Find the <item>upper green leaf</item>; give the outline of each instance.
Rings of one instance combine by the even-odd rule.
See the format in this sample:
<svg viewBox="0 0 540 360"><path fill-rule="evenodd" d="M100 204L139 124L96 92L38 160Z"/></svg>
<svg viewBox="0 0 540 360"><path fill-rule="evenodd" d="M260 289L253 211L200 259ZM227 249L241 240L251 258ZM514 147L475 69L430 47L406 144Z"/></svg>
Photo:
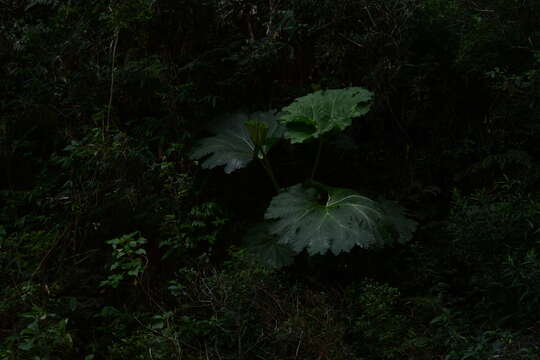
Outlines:
<svg viewBox="0 0 540 360"><path fill-rule="evenodd" d="M322 135L335 129L339 130L343 130L351 125L352 118L361 116L367 113L370 108L370 101L374 95L371 92L361 87L351 87L346 89L324 90L320 90L297 99L290 105L282 109L284 114L280 119L287 129L285 136L293 143L301 143L307 140L320 137Z"/></svg>
<svg viewBox="0 0 540 360"><path fill-rule="evenodd" d="M276 139L282 136L284 129L277 121L277 115L274 110L267 112L259 112L251 114L241 113L237 113L229 115L221 119L211 130L217 135L200 140L196 145L191 155L191 159L199 159L207 157L202 163L202 168L212 168L225 165L225 172L230 173L238 169L243 168L249 164L255 156L259 156L262 151L265 155Z"/></svg>
<svg viewBox="0 0 540 360"><path fill-rule="evenodd" d="M270 231L278 236L280 242L291 246L295 251L300 252L306 247L310 254L324 254L329 250L336 255L343 251L348 252L353 246L369 247L385 245L397 239L409 239L414 229L413 220L407 220L398 212L387 213L380 204L349 189L333 188L325 187L327 194L322 194L317 189L296 184L273 198L264 218L271 220L276 220L271 226ZM411 226L403 225L405 222Z"/></svg>

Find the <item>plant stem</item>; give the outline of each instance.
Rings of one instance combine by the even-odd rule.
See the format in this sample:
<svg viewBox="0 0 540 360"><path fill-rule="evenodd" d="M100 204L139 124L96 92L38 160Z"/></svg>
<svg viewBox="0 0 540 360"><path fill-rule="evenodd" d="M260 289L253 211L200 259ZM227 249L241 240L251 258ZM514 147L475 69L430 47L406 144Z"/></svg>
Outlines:
<svg viewBox="0 0 540 360"><path fill-rule="evenodd" d="M259 161L269 177L277 193L279 193L280 189L280 187L276 179L270 163L267 158L265 153L261 151L262 156L263 155L262 159L258 157Z"/></svg>
<svg viewBox="0 0 540 360"><path fill-rule="evenodd" d="M319 139L318 147L316 156L314 164L312 170L310 180L313 180L317 170L320 158L323 143L322 139Z"/></svg>

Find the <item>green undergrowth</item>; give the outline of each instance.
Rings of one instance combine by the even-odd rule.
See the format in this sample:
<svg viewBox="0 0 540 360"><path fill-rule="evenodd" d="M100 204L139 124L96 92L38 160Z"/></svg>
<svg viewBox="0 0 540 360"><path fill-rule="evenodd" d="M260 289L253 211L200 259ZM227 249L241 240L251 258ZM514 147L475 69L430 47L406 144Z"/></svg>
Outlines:
<svg viewBox="0 0 540 360"><path fill-rule="evenodd" d="M0 360L106 359L262 360L538 360L540 356L540 126L540 5L539 1L361 0L180 0L94 1L22 0L0 2L0 341Z"/></svg>

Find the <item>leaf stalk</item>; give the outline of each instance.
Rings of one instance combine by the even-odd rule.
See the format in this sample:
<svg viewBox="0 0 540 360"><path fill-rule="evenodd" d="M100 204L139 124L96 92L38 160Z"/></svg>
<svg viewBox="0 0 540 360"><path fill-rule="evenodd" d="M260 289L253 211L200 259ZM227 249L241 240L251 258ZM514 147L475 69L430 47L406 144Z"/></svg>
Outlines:
<svg viewBox="0 0 540 360"><path fill-rule="evenodd" d="M276 193L279 193L281 188L280 187L277 181L275 176L271 165L265 153L262 149L257 150L259 151L262 156L262 157L257 156L258 159L271 181L276 191Z"/></svg>
<svg viewBox="0 0 540 360"><path fill-rule="evenodd" d="M313 180L317 170L319 164L321 152L322 151L323 141L321 137L319 140L319 141L316 155L314 164L312 170L310 178L310 180Z"/></svg>

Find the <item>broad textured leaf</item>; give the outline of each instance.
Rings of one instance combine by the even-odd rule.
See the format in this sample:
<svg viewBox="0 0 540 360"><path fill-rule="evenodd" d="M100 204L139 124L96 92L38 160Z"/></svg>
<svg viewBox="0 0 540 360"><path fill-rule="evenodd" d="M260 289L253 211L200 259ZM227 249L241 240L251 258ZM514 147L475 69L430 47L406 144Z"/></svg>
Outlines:
<svg viewBox="0 0 540 360"><path fill-rule="evenodd" d="M324 134L333 130L342 130L350 126L354 117L358 117L367 113L370 108L370 101L374 95L371 92L361 87L350 87L352 88L329 90L321 90L299 98L295 100L292 104L283 109L284 115L279 119L287 128L285 135L293 143L300 143L313 138L317 138Z"/></svg>
<svg viewBox="0 0 540 360"><path fill-rule="evenodd" d="M191 155L191 159L195 160L205 158L201 167L210 169L219 166L225 166L225 172L230 173L234 171L245 167L258 155L258 151L268 152L275 140L283 135L284 128L277 121L277 114L273 111L267 112L259 112L251 114L241 113L236 113L222 118L211 130L217 135L203 139L197 143ZM256 128L257 132L249 131L246 123L252 128ZM257 147L251 133L257 136L256 140L258 145ZM259 126L255 125L259 122L265 125Z"/></svg>
<svg viewBox="0 0 540 360"><path fill-rule="evenodd" d="M273 198L265 216L268 220L275 220L270 229L271 233L276 234L281 243L290 245L293 250L300 252L305 248L311 254L324 254L329 250L336 255L342 252L348 252L355 246L366 247L383 246L393 241L402 232L410 228L400 223L406 220L401 218L397 212L388 214L380 204L351 190L338 188L327 188L327 194L323 194L315 188L303 186L299 184L287 189Z"/></svg>
<svg viewBox="0 0 540 360"><path fill-rule="evenodd" d="M294 257L296 254L288 245L284 244L278 243L276 236L269 232L269 224L265 223L253 225L245 235L244 240L248 251L264 266L277 269L290 265L294 262Z"/></svg>

